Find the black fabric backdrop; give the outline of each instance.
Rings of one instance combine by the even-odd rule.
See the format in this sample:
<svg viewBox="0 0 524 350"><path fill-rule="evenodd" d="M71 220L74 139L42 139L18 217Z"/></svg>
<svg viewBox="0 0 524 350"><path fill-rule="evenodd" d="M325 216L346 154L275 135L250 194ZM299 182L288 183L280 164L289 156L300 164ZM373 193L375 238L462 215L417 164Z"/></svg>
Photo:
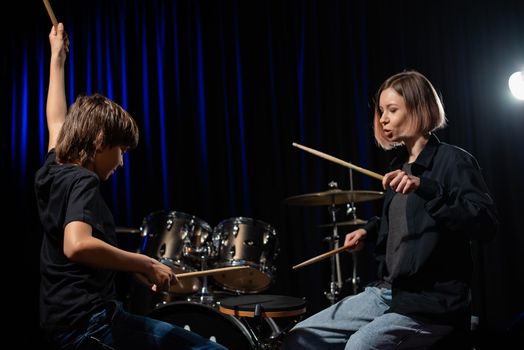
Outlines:
<svg viewBox="0 0 524 350"><path fill-rule="evenodd" d="M458 145L476 156L501 214L502 227L497 238L474 248L477 264L476 311L481 317L482 334L487 338L506 336L524 310L521 279L524 274L521 200L524 195L520 181L523 168L521 152L524 127L524 104L511 98L506 82L511 73L524 67L524 3L520 1L406 1L388 2L366 1L68 1L52 1L58 19L66 24L72 44L66 75L68 95L98 91L123 104L136 117L142 133L139 147L128 155L126 168L102 186L119 226L139 228L145 215L160 209L175 210L195 215L214 226L226 218L245 216L265 221L277 230L281 248L275 267L277 272L267 293L303 297L308 301L308 314L328 306L325 296L330 277L328 260L294 272L290 266L326 251L329 230L317 227L331 220L326 206L290 207L282 203L289 196L326 190L329 181L336 181L341 189L350 188L349 170L291 147L295 141L380 173L386 172L388 155L376 147L372 135L372 98L383 79L405 69L417 69L428 77L442 95L450 126L436 134L444 141ZM48 80L50 21L40 1L18 1L3 22L4 48L1 59L2 101L0 169L6 192L3 245L8 288L14 295L6 300L18 331L26 329L38 333L39 246L41 235L31 184L46 142L39 129ZM374 266L368 249L359 255L360 287L373 278ZM354 190L380 190L380 182L354 172ZM358 216L365 219L379 213L380 201L357 204ZM352 260L348 254L341 254L344 279L351 277ZM121 235L123 247L136 250L137 238ZM123 296L128 282L124 277L120 289ZM347 282L342 294L352 293ZM341 206L338 219L346 219Z"/></svg>

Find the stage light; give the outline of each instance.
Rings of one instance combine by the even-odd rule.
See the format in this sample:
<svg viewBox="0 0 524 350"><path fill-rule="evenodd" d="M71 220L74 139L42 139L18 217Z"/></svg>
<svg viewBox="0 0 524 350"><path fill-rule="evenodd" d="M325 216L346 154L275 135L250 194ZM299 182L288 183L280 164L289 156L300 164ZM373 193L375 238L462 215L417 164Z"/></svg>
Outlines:
<svg viewBox="0 0 524 350"><path fill-rule="evenodd" d="M509 88L514 97L520 100L524 100L524 75L522 71L518 72L516 72L511 75L508 81Z"/></svg>

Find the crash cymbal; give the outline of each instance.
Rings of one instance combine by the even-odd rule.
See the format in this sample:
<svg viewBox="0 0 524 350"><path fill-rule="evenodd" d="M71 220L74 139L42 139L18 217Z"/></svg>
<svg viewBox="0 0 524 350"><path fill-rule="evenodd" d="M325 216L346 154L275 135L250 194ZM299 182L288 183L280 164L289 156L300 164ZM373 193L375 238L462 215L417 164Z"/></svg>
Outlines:
<svg viewBox="0 0 524 350"><path fill-rule="evenodd" d="M385 194L383 192L375 191L346 191L338 189L333 189L322 192L318 192L288 197L284 202L289 205L317 206L324 205L352 203L368 201L382 198Z"/></svg>
<svg viewBox="0 0 524 350"><path fill-rule="evenodd" d="M344 226L353 226L366 224L367 222L366 220L358 219L360 218L356 218L351 220L346 221L338 222L335 224L339 227ZM321 228L325 228L329 227L329 228L333 227L334 224L332 223L327 223L329 224L324 224L317 226Z"/></svg>

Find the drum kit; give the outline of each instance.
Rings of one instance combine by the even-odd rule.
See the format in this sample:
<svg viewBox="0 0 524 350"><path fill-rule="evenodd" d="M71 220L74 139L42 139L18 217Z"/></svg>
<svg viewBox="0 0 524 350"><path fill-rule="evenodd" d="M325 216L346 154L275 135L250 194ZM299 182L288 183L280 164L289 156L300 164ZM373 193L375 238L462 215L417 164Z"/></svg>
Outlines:
<svg viewBox="0 0 524 350"><path fill-rule="evenodd" d="M306 313L306 303L304 299L281 295L259 294L269 288L275 276L276 269L275 264L279 251L277 231L266 222L246 217L233 217L220 222L213 228L205 221L193 215L178 211L156 211L145 217L139 230L141 241L138 252L156 259L170 267L177 274L179 282L165 292L154 292L146 278L138 273L133 276L135 281L127 300L130 311L165 321L193 331L205 337L216 341L231 349L277 349L282 338ZM361 226L367 222L356 217L355 203L383 198L383 192L344 190L338 189L336 183L331 182L327 191L299 195L286 198L284 204L296 206L328 206L331 222L320 226L333 229L329 239L330 251L293 267L298 268L331 257L331 281L326 296L333 304L337 300L342 286L340 263L338 253L351 247L339 247L338 226ZM336 213L339 205L347 205L347 213L352 214L352 219L337 223ZM354 258L352 285L357 286L356 263ZM213 291L208 282L209 277L223 292ZM125 232L126 228L120 228L120 232Z"/></svg>
<svg viewBox="0 0 524 350"><path fill-rule="evenodd" d="M166 292L151 291L151 283L142 275L136 273L127 300L130 311L166 321L191 330L207 338L213 339L231 349L274 349L285 330L293 325L306 312L305 301L301 298L257 294L270 288L276 272L275 261L279 252L278 236L275 229L265 222L245 217L234 217L222 221L214 228L198 217L179 211L156 211L145 217L139 230L141 238L138 252L154 258L168 266L177 274L178 282ZM213 291L208 282L209 277L214 283L222 292ZM117 232L130 231L120 227ZM274 318L279 318L282 322L276 323ZM280 327L283 322L287 322L285 327Z"/></svg>

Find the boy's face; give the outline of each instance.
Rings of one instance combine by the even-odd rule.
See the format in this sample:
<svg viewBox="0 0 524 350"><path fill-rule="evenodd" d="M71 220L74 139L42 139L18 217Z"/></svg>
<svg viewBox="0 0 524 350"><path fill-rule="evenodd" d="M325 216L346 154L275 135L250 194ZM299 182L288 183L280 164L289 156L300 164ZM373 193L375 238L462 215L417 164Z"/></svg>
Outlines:
<svg viewBox="0 0 524 350"><path fill-rule="evenodd" d="M102 149L97 151L94 162L92 170L97 174L102 181L106 180L115 172L118 167L123 166L123 149L119 146L112 147L105 147Z"/></svg>

